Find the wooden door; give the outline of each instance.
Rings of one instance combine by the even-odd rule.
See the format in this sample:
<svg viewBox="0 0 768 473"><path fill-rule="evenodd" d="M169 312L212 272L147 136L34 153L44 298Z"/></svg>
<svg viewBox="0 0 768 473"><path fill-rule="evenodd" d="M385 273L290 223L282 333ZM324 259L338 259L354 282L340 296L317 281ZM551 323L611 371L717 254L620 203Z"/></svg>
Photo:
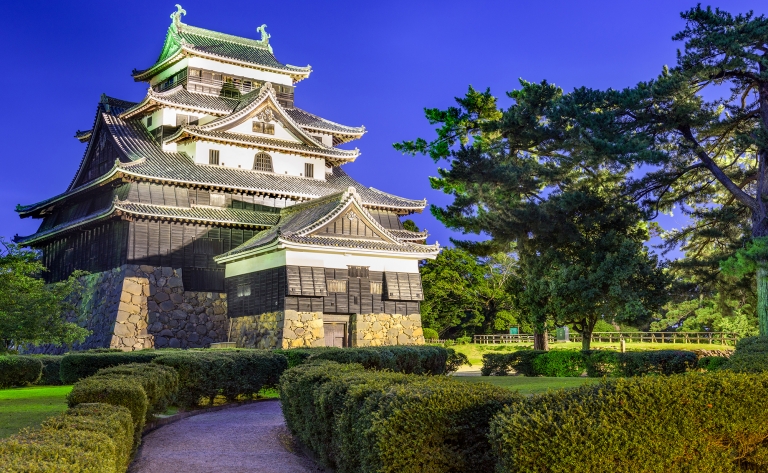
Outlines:
<svg viewBox="0 0 768 473"><path fill-rule="evenodd" d="M324 323L325 345L329 347L346 347L346 323Z"/></svg>

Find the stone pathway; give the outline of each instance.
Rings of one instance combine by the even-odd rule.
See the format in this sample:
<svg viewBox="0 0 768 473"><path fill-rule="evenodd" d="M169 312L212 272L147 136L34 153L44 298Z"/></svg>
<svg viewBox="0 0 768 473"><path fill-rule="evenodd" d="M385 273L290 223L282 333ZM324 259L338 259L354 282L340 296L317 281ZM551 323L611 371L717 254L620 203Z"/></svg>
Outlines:
<svg viewBox="0 0 768 473"><path fill-rule="evenodd" d="M129 473L166 473L170 472L185 473L306 473L323 471L298 451L285 425L279 402L275 400L254 403L190 417L151 432L143 438L142 445L129 469Z"/></svg>

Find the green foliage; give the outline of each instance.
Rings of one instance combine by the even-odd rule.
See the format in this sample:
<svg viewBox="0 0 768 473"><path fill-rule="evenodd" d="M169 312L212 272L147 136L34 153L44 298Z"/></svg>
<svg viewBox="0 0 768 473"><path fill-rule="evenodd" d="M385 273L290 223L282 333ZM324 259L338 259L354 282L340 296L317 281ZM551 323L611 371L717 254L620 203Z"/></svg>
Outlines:
<svg viewBox="0 0 768 473"><path fill-rule="evenodd" d="M490 442L498 460L497 472L542 471L542 464L551 473L589 473L662 471L676 473L696 471L709 472L764 471L768 466L768 457L764 440L768 435L768 412L764 401L768 393L768 374L747 375L721 372L707 374L691 373L666 377L643 377L603 382L597 385L524 398L504 409L491 423Z"/></svg>
<svg viewBox="0 0 768 473"><path fill-rule="evenodd" d="M224 395L230 403L242 396L251 398L263 388L277 386L280 376L288 367L288 359L281 354L266 350L207 350L197 351L188 350L167 353L154 359L154 363L174 368L179 374L179 391L176 399L179 406L183 408L197 407L203 400L213 405L213 399L219 395Z"/></svg>
<svg viewBox="0 0 768 473"><path fill-rule="evenodd" d="M114 472L125 472L130 462L134 436L132 419L128 410L124 407L105 404L81 404L69 409L61 415L52 418L43 423L42 430L63 431L74 430L87 432L102 433L108 437L115 447L114 455L111 456L114 463Z"/></svg>
<svg viewBox="0 0 768 473"><path fill-rule="evenodd" d="M542 376L551 377L578 377L586 370L584 359L585 357L580 352L564 350L553 350L545 353L533 359L533 366L536 373Z"/></svg>
<svg viewBox="0 0 768 473"><path fill-rule="evenodd" d="M424 338L427 340L435 340L439 339L439 333L435 330L431 328L424 328L423 331Z"/></svg>
<svg viewBox="0 0 768 473"><path fill-rule="evenodd" d="M47 343L58 345L82 342L90 332L74 323L65 321L64 314L73 309L67 298L81 290L81 286L78 278L84 273L76 271L65 281L46 285L40 275L45 269L39 259L38 253L0 240L0 244L4 249L0 254L0 353L17 350L27 344L40 344Z"/></svg>
<svg viewBox="0 0 768 473"><path fill-rule="evenodd" d="M731 371L743 373L759 373L768 371L768 337L762 336L755 336L741 339L737 342L735 351L724 365L723 368Z"/></svg>
<svg viewBox="0 0 768 473"><path fill-rule="evenodd" d="M443 250L435 260L427 260L421 266L420 270L424 292L424 300L421 305L422 322L425 328L433 329L444 338L469 333L489 333L495 331L507 332L510 327L518 324L517 315L514 309L509 289L514 279L515 261L502 253L486 258L478 258L463 250L447 248Z"/></svg>
<svg viewBox="0 0 768 473"><path fill-rule="evenodd" d="M60 368L62 357L61 355L29 355L32 357L41 361L43 366L41 379L36 383L39 385L46 385L51 386L63 384L60 375Z"/></svg>
<svg viewBox="0 0 768 473"><path fill-rule="evenodd" d="M272 352L278 353L286 357L288 361L288 367L291 368L299 365L304 363L309 357L312 353L312 349L296 348L292 349L277 349Z"/></svg>
<svg viewBox="0 0 768 473"><path fill-rule="evenodd" d="M716 371L722 368L728 364L729 360L727 357L717 356L707 356L701 357L698 361L698 369L705 371Z"/></svg>
<svg viewBox="0 0 768 473"><path fill-rule="evenodd" d="M724 274L737 278L742 278L745 276L754 274L759 266L765 266L768 262L768 237L757 237L748 242L745 248L741 249L729 258L721 262L720 266Z"/></svg>
<svg viewBox="0 0 768 473"><path fill-rule="evenodd" d="M19 386L25 386L37 383L41 376L43 368L42 362L38 359L23 356L13 355L8 355L4 356L0 356L0 388Z"/></svg>
<svg viewBox="0 0 768 473"><path fill-rule="evenodd" d="M484 376L505 376L511 373L527 376L570 377L580 376L585 370L590 377L616 376L668 375L687 372L697 367L697 355L693 352L674 350L655 350L621 353L605 350L576 351L566 350L541 351L535 350L521 350L509 353L487 353L483 355L483 366L480 373Z"/></svg>
<svg viewBox="0 0 768 473"><path fill-rule="evenodd" d="M456 352L454 349L447 348L448 355L445 366L445 374L456 372L462 366L466 365L471 367L472 365L468 358L466 354L460 352Z"/></svg>
<svg viewBox="0 0 768 473"><path fill-rule="evenodd" d="M133 363L150 363L154 358L169 351L163 350L143 350L128 352L110 350L106 351L98 350L93 351L71 352L64 355L61 361L60 372L61 381L65 384L73 384L79 380L93 375L98 371L103 368Z"/></svg>
<svg viewBox="0 0 768 473"><path fill-rule="evenodd" d="M396 372L412 374L429 374L438 375L447 373L446 366L449 356L449 350L443 347L431 346L385 346L381 347L331 348L313 351L308 361L321 360L327 360L345 364L354 363L362 365L365 369L382 370L388 370ZM453 364L457 363L454 358Z"/></svg>
<svg viewBox="0 0 768 473"><path fill-rule="evenodd" d="M146 395L148 406L146 413L146 421L151 420L155 415L163 413L174 400L177 394L179 386L179 375L172 367L150 363L133 363L99 370L90 380L97 379L113 379L117 378L126 379L141 385Z"/></svg>
<svg viewBox="0 0 768 473"><path fill-rule="evenodd" d="M141 434L145 423L147 411L149 407L146 392L139 382L132 378L119 376L111 377L92 377L81 380L76 383L67 398L69 406L73 407L85 403L101 403L124 407L130 412L134 434L133 451L137 448L141 439Z"/></svg>
<svg viewBox="0 0 768 473"><path fill-rule="evenodd" d="M281 397L287 424L293 433L318 456L321 462L341 473L353 472L492 471L494 460L488 451L487 434L489 421L500 408L520 398L513 392L483 384L472 385L444 377L421 376L366 370L355 364L341 365L327 361L320 364L316 362L289 369L281 380Z"/></svg>

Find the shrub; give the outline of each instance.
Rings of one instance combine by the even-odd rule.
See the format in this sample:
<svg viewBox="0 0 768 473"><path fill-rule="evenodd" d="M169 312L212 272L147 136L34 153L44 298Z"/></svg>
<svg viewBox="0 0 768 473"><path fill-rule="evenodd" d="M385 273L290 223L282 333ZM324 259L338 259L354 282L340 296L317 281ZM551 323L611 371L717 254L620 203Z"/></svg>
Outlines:
<svg viewBox="0 0 768 473"><path fill-rule="evenodd" d="M698 361L696 354L688 351L670 350L658 350L654 351L650 351L617 353L618 364L618 368L622 376L637 376L651 374L671 375L672 374L683 373L697 367Z"/></svg>
<svg viewBox="0 0 768 473"><path fill-rule="evenodd" d="M129 411L124 407L105 404L81 404L69 409L62 414L49 419L43 423L42 430L61 431L72 430L101 433L106 435L114 445L113 463L114 471L121 472L126 470L130 462L134 435L132 418Z"/></svg>
<svg viewBox="0 0 768 473"><path fill-rule="evenodd" d="M137 381L143 388L147 397L148 406L146 414L146 420L151 420L154 415L164 412L175 399L178 390L179 376L173 368L156 364L136 363L107 368L100 370L92 378L126 378Z"/></svg>
<svg viewBox="0 0 768 473"><path fill-rule="evenodd" d="M425 374L445 374L449 351L443 347L431 346L386 346L380 347L332 348L320 350L311 354L308 360L327 360L342 363L359 363L367 369L380 370L389 370L402 373Z"/></svg>
<svg viewBox="0 0 768 473"><path fill-rule="evenodd" d="M7 473L54 473L67 472L90 473L102 473L115 471L114 462L116 451L115 445L105 433L75 429L56 430L44 429L39 431L25 431L6 439L0 440L0 471Z"/></svg>
<svg viewBox="0 0 768 473"><path fill-rule="evenodd" d="M461 366L465 365L472 366L467 356L463 353L457 352L451 348L447 349L448 355L446 362L445 370L445 374L456 372Z"/></svg>
<svg viewBox="0 0 768 473"><path fill-rule="evenodd" d="M472 342L472 337L468 336L462 336L464 337L459 337L455 339L455 343L460 345L467 344Z"/></svg>
<svg viewBox="0 0 768 473"><path fill-rule="evenodd" d="M19 386L24 386L36 383L41 377L43 366L42 362L38 359L26 356L14 355L9 355L5 356L0 356L0 388Z"/></svg>
<svg viewBox="0 0 768 473"><path fill-rule="evenodd" d="M754 336L752 337L746 337L737 341L734 354L764 354L768 355L768 337Z"/></svg>
<svg viewBox="0 0 768 473"><path fill-rule="evenodd" d="M286 357L288 361L288 367L291 368L305 363L308 358L312 355L313 351L321 350L324 349L319 347L312 349L297 348L291 349L278 349L273 351L274 353L278 353Z"/></svg>
<svg viewBox="0 0 768 473"><path fill-rule="evenodd" d="M705 371L715 371L725 366L729 362L728 358L720 356L706 356L698 359L698 368Z"/></svg>
<svg viewBox="0 0 768 473"><path fill-rule="evenodd" d="M540 350L520 350L510 353L496 353L483 355L483 366L480 373L484 376L506 376L511 372L526 376L536 376L536 372L534 366L534 359L548 352Z"/></svg>
<svg viewBox="0 0 768 473"><path fill-rule="evenodd" d="M281 375L288 367L287 358L281 354L265 350L223 350L209 351L182 351L166 354L153 360L157 364L173 367L179 373L179 391L177 397L178 405L184 409L199 405L202 399L207 399L211 404L217 395L222 394L231 402L242 396L252 397L263 388L277 386Z"/></svg>
<svg viewBox="0 0 768 473"><path fill-rule="evenodd" d="M618 356L617 352L604 350L589 350L581 352L584 358L584 362L588 377L595 377L614 376L620 374L618 368Z"/></svg>
<svg viewBox="0 0 768 473"><path fill-rule="evenodd" d="M360 364L340 364L326 361L310 363L290 369L281 378L281 396L286 422L292 432L317 455L321 462L341 473L352 472L490 471L494 468L487 438L489 420L502 406L520 398L516 393L489 385L463 383L447 377L423 376L364 370Z"/></svg>
<svg viewBox="0 0 768 473"><path fill-rule="evenodd" d="M42 371L42 375L40 379L37 383L39 385L62 385L60 374L60 365L63 357L60 355L32 355L30 356L41 361L43 366Z"/></svg>
<svg viewBox="0 0 768 473"><path fill-rule="evenodd" d="M490 442L498 460L497 472L538 471L578 473L639 472L661 471L676 473L696 471L719 472L742 471L765 471L768 467L768 448L763 441L768 435L768 412L764 400L768 394L768 374L748 375L721 371L713 373L690 373L665 377L646 377L612 380L595 385L520 399L504 409L491 421Z"/></svg>
<svg viewBox="0 0 768 473"><path fill-rule="evenodd" d="M435 330L431 328L423 328L423 335L426 340L438 340L439 338L439 333Z"/></svg>
<svg viewBox="0 0 768 473"><path fill-rule="evenodd" d="M83 403L103 403L125 407L130 413L133 424L134 440L134 451L139 445L148 407L147 395L143 387L132 378L119 376L109 377L103 376L86 378L77 382L67 397L69 406L73 407Z"/></svg>
<svg viewBox="0 0 768 473"><path fill-rule="evenodd" d="M585 357L581 352L566 350L556 350L547 352L538 356L533 359L533 366L536 374L549 377L578 377L586 370Z"/></svg>
<svg viewBox="0 0 768 473"><path fill-rule="evenodd" d="M158 356L168 352L171 350L142 350L130 352L114 351L110 349L107 351L100 350L84 352L72 352L64 355L61 361L60 373L63 384L74 384L79 380L93 375L100 369L124 364L135 363L148 363Z"/></svg>

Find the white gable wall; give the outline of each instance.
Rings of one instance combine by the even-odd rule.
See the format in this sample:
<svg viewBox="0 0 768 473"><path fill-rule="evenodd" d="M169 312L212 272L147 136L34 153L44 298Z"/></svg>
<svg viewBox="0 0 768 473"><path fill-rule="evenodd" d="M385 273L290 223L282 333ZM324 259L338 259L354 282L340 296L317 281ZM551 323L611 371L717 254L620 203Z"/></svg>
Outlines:
<svg viewBox="0 0 768 473"><path fill-rule="evenodd" d="M290 75L256 69L216 61L209 59L197 57L189 57L187 67L205 69L229 75L246 77L248 78L271 82L277 84L292 86L293 80Z"/></svg>
<svg viewBox="0 0 768 473"><path fill-rule="evenodd" d="M411 259L400 256L384 256L348 253L324 253L320 247L315 251L302 251L291 249L284 249L234 262L226 263L225 277L231 277L287 265L319 267L341 269L345 269L349 266L368 266L371 271L419 273L417 256Z"/></svg>
<svg viewBox="0 0 768 473"><path fill-rule="evenodd" d="M273 121L269 123L274 124L275 130L275 134L266 134L253 132L253 122L258 121L255 117L251 117L240 124L231 128L224 130L224 131L268 138L280 139L295 142L301 142L301 140L279 122Z"/></svg>
<svg viewBox="0 0 768 473"><path fill-rule="evenodd" d="M247 170L252 170L254 162L255 155L262 151L257 149L240 147L205 141L179 143L176 150L185 153L192 158L195 163L209 165L209 150L219 150L219 165ZM314 179L325 180L325 160L321 158L315 158L299 156L292 154L268 151L263 151L268 153L272 158L273 169L275 174L279 174L303 177L305 163L314 163Z"/></svg>

